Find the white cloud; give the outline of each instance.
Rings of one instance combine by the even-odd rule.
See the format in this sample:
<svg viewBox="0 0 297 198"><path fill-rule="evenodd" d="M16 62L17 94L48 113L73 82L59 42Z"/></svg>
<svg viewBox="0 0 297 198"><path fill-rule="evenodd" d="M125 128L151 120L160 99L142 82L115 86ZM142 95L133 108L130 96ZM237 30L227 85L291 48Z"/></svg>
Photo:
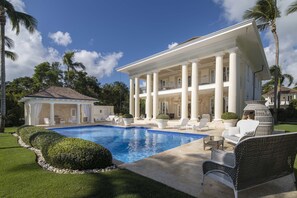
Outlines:
<svg viewBox="0 0 297 198"><path fill-rule="evenodd" d="M15 48L11 50L18 54L18 59L14 62L6 58L6 80L10 81L16 78L26 76L31 76L34 72L34 67L39 64L45 61L52 62L57 61L62 62L62 55L57 49L50 47L44 46L42 42L42 36L40 32L36 31L31 35L24 27L20 26L20 34L18 35L11 31L11 26L9 22L8 22L5 28L6 34L9 37L14 40ZM114 53L116 52L103 55L99 52L92 51L92 52L85 50L81 50L75 53L75 58L79 61L83 62L86 65L88 73L97 77L97 78L101 78L106 75L110 75L113 71L114 67L118 64L119 59L123 56L122 52ZM16 6L17 10L24 11L26 5L20 0L10 0Z"/></svg>
<svg viewBox="0 0 297 198"><path fill-rule="evenodd" d="M280 9L282 17L277 19L277 30L279 38L280 48L280 64L283 70L283 73L291 74L297 81L297 55L296 57L297 49L297 42L296 37L297 27L296 16L297 18L297 13L286 16L285 12L288 7L294 0L283 0L277 2ZM220 5L223 9L223 15L225 19L229 22L237 22L242 21L242 16L245 10L249 9L255 4L256 0L252 0L248 1L244 0L212 0L216 3ZM271 32L267 31L262 35L262 39L264 38L268 40L268 45L264 48L269 65L275 65L275 45L273 37Z"/></svg>
<svg viewBox="0 0 297 198"><path fill-rule="evenodd" d="M168 44L168 49L170 49L178 45L178 43L174 42L170 43L172 44Z"/></svg>
<svg viewBox="0 0 297 198"><path fill-rule="evenodd" d="M72 44L72 40L70 34L67 32L64 33L60 31L58 31L54 33L49 33L49 38L51 38L55 43L59 45L66 46L70 44L71 42Z"/></svg>
<svg viewBox="0 0 297 198"><path fill-rule="evenodd" d="M109 54L103 55L101 53L94 51L80 50L75 53L75 61L82 62L86 67L87 72L91 75L95 76L100 79L104 76L110 76L114 69L118 64L119 59L123 56L123 52L114 52Z"/></svg>
<svg viewBox="0 0 297 198"><path fill-rule="evenodd" d="M21 0L8 0L9 2L13 4L15 9L18 11L24 12L25 8L25 5L23 1Z"/></svg>

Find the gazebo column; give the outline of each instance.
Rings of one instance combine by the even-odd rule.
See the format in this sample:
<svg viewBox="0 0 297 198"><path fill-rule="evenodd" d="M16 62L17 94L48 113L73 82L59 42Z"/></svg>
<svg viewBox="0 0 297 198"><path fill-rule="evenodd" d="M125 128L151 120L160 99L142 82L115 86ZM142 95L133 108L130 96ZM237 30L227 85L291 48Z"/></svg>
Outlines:
<svg viewBox="0 0 297 198"><path fill-rule="evenodd" d="M147 91L146 106L146 117L149 121L152 117L152 115L151 111L152 107L151 94L151 80L152 76L151 74L147 74L147 78L146 85Z"/></svg>
<svg viewBox="0 0 297 198"><path fill-rule="evenodd" d="M29 107L28 110L28 123L29 125L33 125L32 120L32 104L29 103L28 106Z"/></svg>
<svg viewBox="0 0 297 198"><path fill-rule="evenodd" d="M225 54L221 53L217 55L216 54L216 58L215 77L215 102L214 100L215 109L214 114L215 112L215 120L219 121L221 120L221 116L223 112L223 55Z"/></svg>
<svg viewBox="0 0 297 198"><path fill-rule="evenodd" d="M236 113L238 112L237 105L237 97L238 81L237 68L240 67L236 64L238 64L238 61L237 48L233 48L235 49L230 50L229 55L229 79L228 98L228 112L232 112Z"/></svg>
<svg viewBox="0 0 297 198"><path fill-rule="evenodd" d="M192 85L191 102L191 120L198 120L198 87L198 64L199 60L196 60L192 62Z"/></svg>
<svg viewBox="0 0 297 198"><path fill-rule="evenodd" d="M137 77L135 77L135 117L137 120L140 116L140 105L139 90L139 78Z"/></svg>
<svg viewBox="0 0 297 198"><path fill-rule="evenodd" d="M94 123L94 104L90 104L89 107L90 105L90 122L93 123Z"/></svg>
<svg viewBox="0 0 297 198"><path fill-rule="evenodd" d="M25 101L24 106L24 115L25 121L25 125L28 125L29 124L28 119L29 115L28 117L28 105Z"/></svg>
<svg viewBox="0 0 297 198"><path fill-rule="evenodd" d="M80 124L81 123L80 119L81 121L80 114L81 114L80 107L82 105L78 104L77 105L77 124Z"/></svg>
<svg viewBox="0 0 297 198"><path fill-rule="evenodd" d="M134 99L134 79L132 78L130 78L130 90L129 105L129 113L133 115L134 117L135 115L135 111L134 106L135 108Z"/></svg>
<svg viewBox="0 0 297 198"><path fill-rule="evenodd" d="M183 63L182 66L182 83L181 106L181 119L189 118L188 117L188 67L187 63Z"/></svg>
<svg viewBox="0 0 297 198"><path fill-rule="evenodd" d="M50 103L50 120L49 125L51 126L55 124L54 117L54 113L55 115L54 110L54 103Z"/></svg>
<svg viewBox="0 0 297 198"><path fill-rule="evenodd" d="M158 76L158 72L156 70L153 74L153 119L156 119L159 112L158 103L158 88L159 90L158 86L159 80Z"/></svg>

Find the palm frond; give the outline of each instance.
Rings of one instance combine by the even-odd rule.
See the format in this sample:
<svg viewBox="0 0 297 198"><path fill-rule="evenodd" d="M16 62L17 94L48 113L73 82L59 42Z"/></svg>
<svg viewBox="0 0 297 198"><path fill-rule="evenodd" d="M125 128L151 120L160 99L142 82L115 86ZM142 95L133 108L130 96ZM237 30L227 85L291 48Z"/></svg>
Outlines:
<svg viewBox="0 0 297 198"><path fill-rule="evenodd" d="M10 38L6 36L5 37L5 46L6 46L10 49L14 47L14 41Z"/></svg>
<svg viewBox="0 0 297 198"><path fill-rule="evenodd" d="M292 82L293 84L294 78L292 75L288 74L284 74L281 76L283 76L285 80L286 78L289 82L288 81L288 86L291 86Z"/></svg>
<svg viewBox="0 0 297 198"><path fill-rule="evenodd" d="M37 20L33 17L32 16L22 12L15 11L15 15L17 22L17 26L21 25L20 24L24 25L27 30L31 33L33 33L37 27ZM15 28L18 35L19 31L19 27L13 27L12 30L15 30Z"/></svg>
<svg viewBox="0 0 297 198"><path fill-rule="evenodd" d="M290 6L289 4L289 7L286 12L287 15L297 11L297 1L293 2Z"/></svg>
<svg viewBox="0 0 297 198"><path fill-rule="evenodd" d="M6 58L11 59L13 61L15 61L18 57L19 56L15 53L11 51L5 50L5 54Z"/></svg>

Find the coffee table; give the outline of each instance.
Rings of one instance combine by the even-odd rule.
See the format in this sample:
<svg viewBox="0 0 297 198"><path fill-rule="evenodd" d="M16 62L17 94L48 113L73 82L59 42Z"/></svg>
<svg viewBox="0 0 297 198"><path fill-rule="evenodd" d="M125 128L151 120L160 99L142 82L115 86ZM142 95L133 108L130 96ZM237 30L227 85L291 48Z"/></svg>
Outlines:
<svg viewBox="0 0 297 198"><path fill-rule="evenodd" d="M212 148L220 149L221 146L221 150L224 150L224 137L220 136L208 136L203 138L203 143L204 151L207 146L208 146Z"/></svg>

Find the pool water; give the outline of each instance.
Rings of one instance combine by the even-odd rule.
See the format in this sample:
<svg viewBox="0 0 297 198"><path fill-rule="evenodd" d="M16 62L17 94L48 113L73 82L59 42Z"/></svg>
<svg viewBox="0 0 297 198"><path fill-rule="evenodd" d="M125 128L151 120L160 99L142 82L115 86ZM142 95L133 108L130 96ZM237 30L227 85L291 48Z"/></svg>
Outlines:
<svg viewBox="0 0 297 198"><path fill-rule="evenodd" d="M156 154L179 146L199 139L205 137L205 135L191 134L157 131L139 127L123 128L119 127L107 126L90 126L86 127L74 127L51 129L57 132L68 137L72 137L79 138L92 141L101 145L105 147L110 150L112 154L115 159L123 162L128 163L134 162L148 157Z"/></svg>

